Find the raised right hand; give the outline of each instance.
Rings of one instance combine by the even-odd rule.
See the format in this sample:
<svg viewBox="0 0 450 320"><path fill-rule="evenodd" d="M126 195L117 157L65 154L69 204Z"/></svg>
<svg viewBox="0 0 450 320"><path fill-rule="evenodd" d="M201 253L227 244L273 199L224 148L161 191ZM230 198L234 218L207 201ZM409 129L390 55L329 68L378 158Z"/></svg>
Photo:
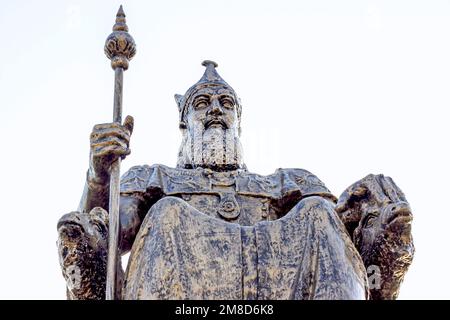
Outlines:
<svg viewBox="0 0 450 320"><path fill-rule="evenodd" d="M105 183L109 181L111 164L119 158L119 157L123 159L130 154L129 144L134 124L134 119L130 116L126 116L123 126L117 123L108 123L95 125L90 136L90 176L98 183Z"/></svg>

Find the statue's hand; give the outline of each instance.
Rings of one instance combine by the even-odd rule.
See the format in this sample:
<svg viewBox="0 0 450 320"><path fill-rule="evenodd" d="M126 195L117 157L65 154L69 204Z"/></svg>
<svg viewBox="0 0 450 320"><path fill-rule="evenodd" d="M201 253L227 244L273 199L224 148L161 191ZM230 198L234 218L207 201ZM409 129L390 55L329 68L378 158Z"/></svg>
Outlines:
<svg viewBox="0 0 450 320"><path fill-rule="evenodd" d="M58 222L57 228L58 232L58 250L60 263L65 280L66 278L68 297L70 299L104 299L106 282L107 244L108 236L107 232L108 216L106 211L101 208L96 207L88 213L72 212L64 215Z"/></svg>
<svg viewBox="0 0 450 320"><path fill-rule="evenodd" d="M397 297L400 284L413 258L414 248L411 232L412 213L408 203L403 193L396 185L391 178L380 175L369 175L345 190L338 200L336 210L352 236L356 247L360 253L366 267L374 266L380 269L381 283L381 288L371 288L371 296L375 299L393 299Z"/></svg>
<svg viewBox="0 0 450 320"><path fill-rule="evenodd" d="M133 117L127 116L123 125L116 123L108 123L95 125L90 136L90 178L95 182L103 184L109 181L109 176L111 164L120 157L123 159L130 154L129 144L131 134L132 134L134 122Z"/></svg>

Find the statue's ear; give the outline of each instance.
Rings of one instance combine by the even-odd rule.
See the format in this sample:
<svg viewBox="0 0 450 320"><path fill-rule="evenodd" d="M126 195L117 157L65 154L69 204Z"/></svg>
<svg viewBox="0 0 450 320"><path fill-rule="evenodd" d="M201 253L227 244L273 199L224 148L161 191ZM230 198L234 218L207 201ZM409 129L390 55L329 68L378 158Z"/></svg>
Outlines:
<svg viewBox="0 0 450 320"><path fill-rule="evenodd" d="M179 112L181 112L182 105L184 97L184 96L179 94L175 94L175 96L174 94L175 100L177 104Z"/></svg>
<svg viewBox="0 0 450 320"><path fill-rule="evenodd" d="M177 104L180 115L181 118L182 106L184 98L184 96L179 94L175 94L174 97ZM180 123L179 125L180 129L186 129L186 125L184 121L181 119L180 118Z"/></svg>

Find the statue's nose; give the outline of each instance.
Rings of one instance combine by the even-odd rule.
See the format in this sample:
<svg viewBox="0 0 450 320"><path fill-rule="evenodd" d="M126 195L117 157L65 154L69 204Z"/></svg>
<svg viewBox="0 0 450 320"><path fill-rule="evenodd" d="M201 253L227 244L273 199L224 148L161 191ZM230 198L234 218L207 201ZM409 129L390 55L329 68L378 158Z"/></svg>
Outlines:
<svg viewBox="0 0 450 320"><path fill-rule="evenodd" d="M220 102L217 98L213 98L211 102L211 106L209 110L208 109L208 114L218 116L223 114L223 112L222 108L220 104Z"/></svg>

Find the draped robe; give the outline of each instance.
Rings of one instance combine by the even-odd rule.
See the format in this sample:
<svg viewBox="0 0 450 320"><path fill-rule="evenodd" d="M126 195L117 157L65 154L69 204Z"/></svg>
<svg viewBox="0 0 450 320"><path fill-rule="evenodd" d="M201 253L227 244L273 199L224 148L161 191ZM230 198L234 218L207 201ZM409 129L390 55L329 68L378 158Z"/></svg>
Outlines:
<svg viewBox="0 0 450 320"><path fill-rule="evenodd" d="M137 197L152 204L146 213L133 244L126 272L123 293L125 299L367 299L367 278L364 266L358 253L334 209L336 199L319 179L308 171L300 169L279 169L273 174L266 176L254 174L244 170L217 172L202 168L194 169L171 168L161 165L132 167L121 179L121 195Z"/></svg>

